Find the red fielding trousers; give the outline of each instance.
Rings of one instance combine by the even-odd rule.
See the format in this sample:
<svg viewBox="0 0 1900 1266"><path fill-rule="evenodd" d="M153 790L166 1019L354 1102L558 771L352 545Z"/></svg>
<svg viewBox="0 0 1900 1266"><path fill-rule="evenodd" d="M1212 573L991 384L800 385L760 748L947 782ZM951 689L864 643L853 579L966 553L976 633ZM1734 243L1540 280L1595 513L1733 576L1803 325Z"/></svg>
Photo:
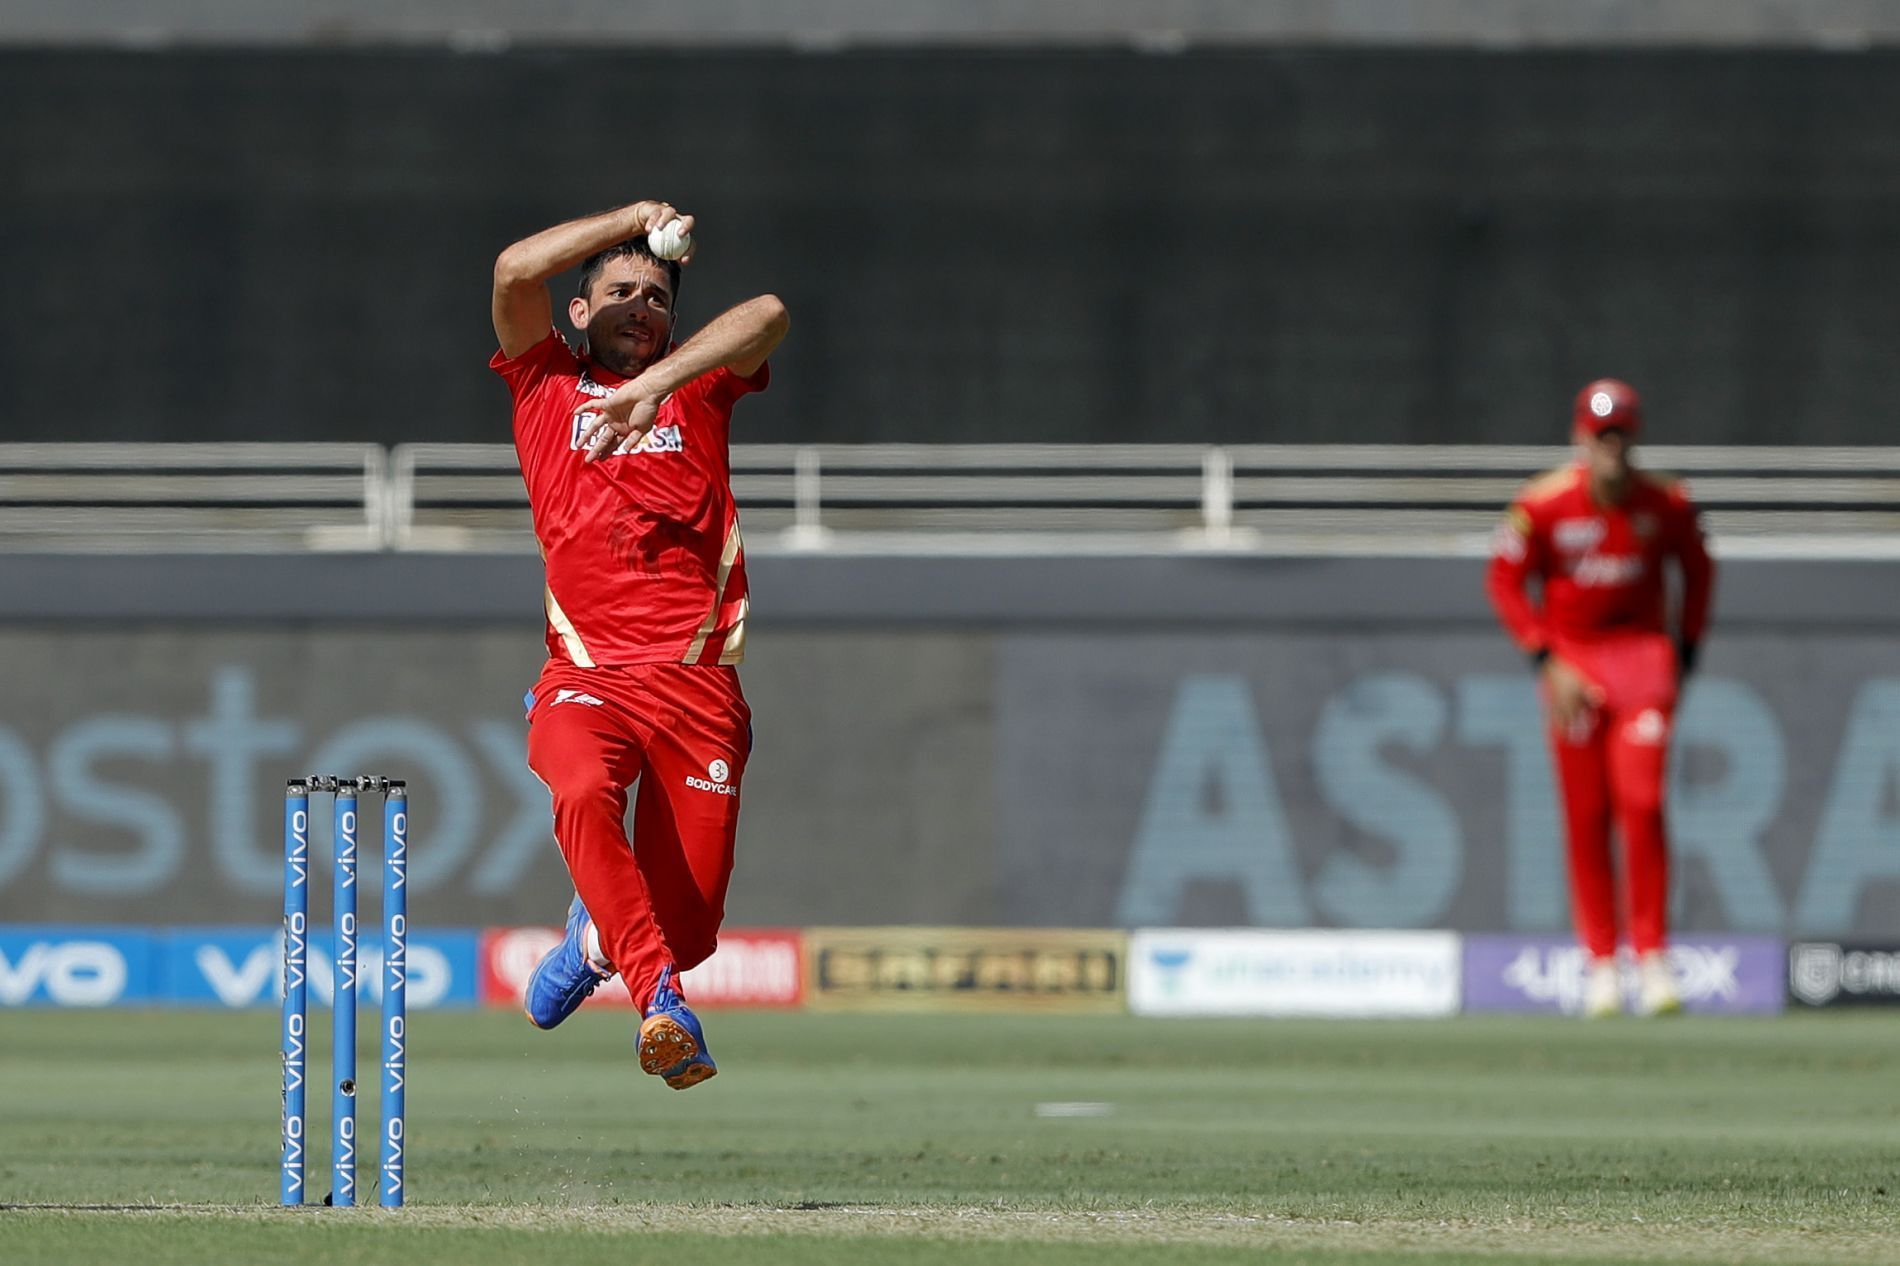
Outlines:
<svg viewBox="0 0 1900 1266"><path fill-rule="evenodd" d="M750 746L750 714L733 667L663 663L587 668L550 660L534 689L529 709L528 763L552 794L554 833L576 890L596 925L603 952L617 970L635 1005L644 1009L668 965L684 972L703 961L714 951L732 869L742 776ZM626 829L628 790L635 787L631 842Z"/></svg>
<svg viewBox="0 0 1900 1266"><path fill-rule="evenodd" d="M1601 701L1569 728L1548 727L1564 814L1574 927L1582 946L1594 959L1612 958L1618 943L1619 904L1631 947L1639 955L1664 949L1667 941L1668 863L1665 802L1668 754L1678 687L1675 647L1663 634L1631 633L1553 645L1553 654L1576 668L1601 691ZM1611 840L1613 827L1622 844L1620 903Z"/></svg>

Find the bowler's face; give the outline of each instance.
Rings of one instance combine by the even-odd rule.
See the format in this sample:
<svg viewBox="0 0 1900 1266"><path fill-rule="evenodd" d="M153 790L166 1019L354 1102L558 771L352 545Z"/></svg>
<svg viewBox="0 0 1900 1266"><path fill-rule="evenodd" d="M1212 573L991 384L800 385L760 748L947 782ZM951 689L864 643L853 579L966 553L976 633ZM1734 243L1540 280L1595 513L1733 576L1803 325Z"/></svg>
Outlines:
<svg viewBox="0 0 1900 1266"><path fill-rule="evenodd" d="M590 354L603 365L627 378L635 375L666 352L673 325L672 299L665 270L658 264L637 256L625 256L609 260L595 279L588 297L572 300L569 313L575 325L586 332Z"/></svg>

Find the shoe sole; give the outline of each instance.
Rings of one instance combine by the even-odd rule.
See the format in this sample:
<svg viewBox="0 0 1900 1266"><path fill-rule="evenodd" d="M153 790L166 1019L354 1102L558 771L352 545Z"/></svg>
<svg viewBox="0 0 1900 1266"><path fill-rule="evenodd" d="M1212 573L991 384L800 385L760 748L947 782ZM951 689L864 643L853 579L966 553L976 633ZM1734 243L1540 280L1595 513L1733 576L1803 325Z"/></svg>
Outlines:
<svg viewBox="0 0 1900 1266"><path fill-rule="evenodd" d="M688 1030L669 1015L656 1015L645 1020L639 1029L638 1058L642 1071L650 1075L663 1076L683 1062L699 1054L699 1045Z"/></svg>
<svg viewBox="0 0 1900 1266"><path fill-rule="evenodd" d="M665 1077L666 1084L676 1090L685 1090L702 1083L716 1075L717 1067L710 1063L692 1063L676 1075Z"/></svg>

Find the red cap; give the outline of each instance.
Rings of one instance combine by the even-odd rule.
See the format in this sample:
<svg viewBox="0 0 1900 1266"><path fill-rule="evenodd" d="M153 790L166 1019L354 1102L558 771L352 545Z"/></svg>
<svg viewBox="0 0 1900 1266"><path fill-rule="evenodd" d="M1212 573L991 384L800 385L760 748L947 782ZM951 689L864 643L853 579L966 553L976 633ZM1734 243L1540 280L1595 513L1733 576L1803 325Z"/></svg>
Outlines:
<svg viewBox="0 0 1900 1266"><path fill-rule="evenodd" d="M1573 426L1592 434L1615 428L1622 428L1633 433L1641 428L1641 402L1635 390L1623 381L1611 377L1590 382L1576 396L1573 408Z"/></svg>

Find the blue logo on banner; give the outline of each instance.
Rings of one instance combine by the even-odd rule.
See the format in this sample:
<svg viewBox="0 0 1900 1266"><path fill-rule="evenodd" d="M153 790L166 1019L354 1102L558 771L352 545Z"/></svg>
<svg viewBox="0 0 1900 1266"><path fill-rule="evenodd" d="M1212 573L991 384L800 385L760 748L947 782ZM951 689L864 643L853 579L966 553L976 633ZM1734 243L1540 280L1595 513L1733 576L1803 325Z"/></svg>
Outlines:
<svg viewBox="0 0 1900 1266"><path fill-rule="evenodd" d="M1181 975L1193 957L1192 949L1177 947L1158 947L1152 950L1150 957L1159 974L1163 993L1178 994L1181 989Z"/></svg>
<svg viewBox="0 0 1900 1266"><path fill-rule="evenodd" d="M282 933L277 928L219 927L148 928L0 925L0 1006L99 1006L152 1003L235 1008L278 1005L282 997ZM411 1009L476 1006L478 990L478 932L464 929L415 929L409 935L408 1004ZM329 1006L333 987L332 937L309 939L310 998L315 1005ZM359 1006L380 1002L382 956L380 939L358 938Z"/></svg>
<svg viewBox="0 0 1900 1266"><path fill-rule="evenodd" d="M282 934L278 929L232 928L173 928L160 932L165 998L173 1003L237 1008L278 1004L282 997ZM408 942L408 1004L411 1010L475 1005L477 997L478 934L471 930L411 930ZM333 936L310 936L308 947L309 992L313 1005L330 1006L333 992ZM381 1001L383 949L379 938L357 937L358 1005Z"/></svg>
<svg viewBox="0 0 1900 1266"><path fill-rule="evenodd" d="M0 1006L42 1006L89 1007L152 1002L154 949L151 931L141 928L48 925L0 927Z"/></svg>

